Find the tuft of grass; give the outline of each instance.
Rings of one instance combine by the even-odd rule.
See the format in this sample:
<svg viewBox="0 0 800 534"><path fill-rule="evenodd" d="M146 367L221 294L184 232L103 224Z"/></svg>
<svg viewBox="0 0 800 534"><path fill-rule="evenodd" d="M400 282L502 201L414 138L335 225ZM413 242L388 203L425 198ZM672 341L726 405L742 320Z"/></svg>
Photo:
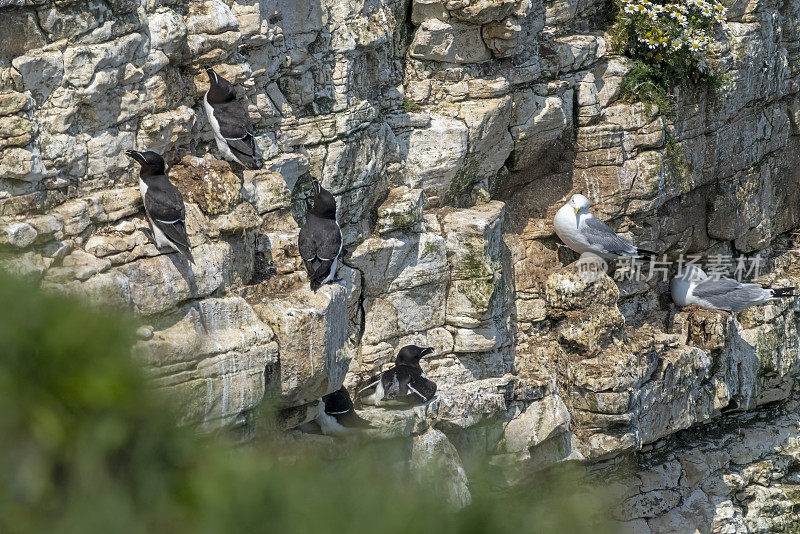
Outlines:
<svg viewBox="0 0 800 534"><path fill-rule="evenodd" d="M402 106L404 111L408 113L413 113L418 112L422 110L421 106L412 100L411 100L404 96Z"/></svg>
<svg viewBox="0 0 800 534"><path fill-rule="evenodd" d="M622 90L622 96L629 101L641 101L645 106L645 112L650 113L654 105L660 113L666 115L672 113L672 106L670 102L670 96L677 82L668 75L668 73L657 67L638 60L634 60L629 71L624 80Z"/></svg>

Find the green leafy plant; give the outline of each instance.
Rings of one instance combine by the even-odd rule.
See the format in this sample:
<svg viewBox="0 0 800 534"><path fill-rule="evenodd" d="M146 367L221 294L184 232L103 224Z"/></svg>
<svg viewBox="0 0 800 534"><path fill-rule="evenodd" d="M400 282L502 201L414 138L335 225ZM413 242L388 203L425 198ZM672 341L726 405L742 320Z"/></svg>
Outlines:
<svg viewBox="0 0 800 534"><path fill-rule="evenodd" d="M327 449L263 429L254 442L236 445L222 436L197 436L192 429L177 426L169 398L159 394L130 353L136 324L129 319L40 292L31 284L12 280L0 271L0 502L0 532L14 534L50 532L63 534L144 533L209 534L222 532L351 534L371 529L393 534L419 530L446 533L612 533L605 520L607 505L601 495L582 487L583 473L537 472L513 490L493 491L490 477L475 473L471 480L472 504L459 511L448 510L430 480L417 480L401 467L409 454L409 440L344 440ZM435 466L424 473L435 480L440 475Z"/></svg>
<svg viewBox="0 0 800 534"><path fill-rule="evenodd" d="M714 89L729 89L729 78L714 69L710 49L714 42L713 31L725 21L726 9L719 0L687 0L679 2L664 0L617 0L618 11L617 22L611 32L613 45L633 61L623 88L623 93L651 105L656 105L662 113L670 112L669 95L677 85L686 83L705 84Z"/></svg>
<svg viewBox="0 0 800 534"><path fill-rule="evenodd" d="M421 106L412 100L411 100L404 96L402 106L404 111L408 113L413 113L418 112L422 110Z"/></svg>

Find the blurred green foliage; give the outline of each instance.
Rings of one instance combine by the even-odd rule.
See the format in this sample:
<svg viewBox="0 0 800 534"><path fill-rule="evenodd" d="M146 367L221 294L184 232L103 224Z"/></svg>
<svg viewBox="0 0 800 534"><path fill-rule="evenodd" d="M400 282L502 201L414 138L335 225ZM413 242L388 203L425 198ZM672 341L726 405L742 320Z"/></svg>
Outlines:
<svg viewBox="0 0 800 534"><path fill-rule="evenodd" d="M604 532L602 519L605 503L596 495L581 491L572 476L536 474L528 484L504 492L482 491L479 475L472 484L473 504L458 512L447 512L439 498L414 481L401 466L409 444L401 442L374 442L351 448L349 454L333 459L321 453L321 448L303 447L278 436L239 446L224 439L196 436L191 429L177 427L167 399L148 386L147 379L129 355L135 326L131 320L36 291L32 286L0 276L0 518L0 533L101 533L190 532L352 533L373 530L385 533L432 532L497 533L560 532Z"/></svg>

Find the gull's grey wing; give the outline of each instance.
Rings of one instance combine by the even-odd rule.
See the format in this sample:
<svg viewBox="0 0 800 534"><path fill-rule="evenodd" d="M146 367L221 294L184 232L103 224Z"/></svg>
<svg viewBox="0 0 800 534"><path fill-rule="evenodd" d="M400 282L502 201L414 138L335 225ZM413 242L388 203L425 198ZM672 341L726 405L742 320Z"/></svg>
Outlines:
<svg viewBox="0 0 800 534"><path fill-rule="evenodd" d="M750 283L744 284L729 278L721 278L717 280L709 279L702 281L693 289L692 294L695 298L703 300L717 309L734 312L738 312L752 305L759 304L771 298L771 293L759 285Z"/></svg>
<svg viewBox="0 0 800 534"><path fill-rule="evenodd" d="M606 253L618 255L637 255L637 248L628 240L616 234L616 232L601 220L592 216L583 218L579 229L583 234L589 243L605 251Z"/></svg>

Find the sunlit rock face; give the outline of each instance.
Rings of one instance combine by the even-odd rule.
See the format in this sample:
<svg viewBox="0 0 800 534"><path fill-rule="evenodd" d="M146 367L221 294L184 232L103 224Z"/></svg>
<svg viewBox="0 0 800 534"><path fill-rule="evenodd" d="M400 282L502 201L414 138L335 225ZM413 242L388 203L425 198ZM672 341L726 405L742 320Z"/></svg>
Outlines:
<svg viewBox="0 0 800 534"><path fill-rule="evenodd" d="M669 118L650 106L620 98L628 63L610 45L608 3L603 0L319 0L88 2L0 1L0 260L5 268L40 281L42 286L137 314L143 325L133 353L150 367L159 385L175 393L187 422L210 431L227 425L249 426L265 393L280 406L284 427L295 427L315 416L318 398L345 385L352 389L391 365L399 347L412 343L436 348L422 368L439 385L439 399L425 410L366 410L378 436L410 436L421 466L437 450L451 475L448 497L455 506L468 501L460 466L486 455L512 482L519 468L582 458L599 467L636 455L637 480L621 482L619 519L635 531L766 531L788 520L795 473L791 457L797 430L786 423L800 365L800 306L790 299L731 314L673 306L663 280L618 281L607 275L587 282L571 264L578 256L560 248L551 223L556 209L574 192L588 196L595 214L646 249L670 254L762 255L762 282L779 285L800 283L795 231L800 227L800 1L731 2L718 56L733 85L729 95L679 89ZM158 249L149 238L135 168L124 149L160 151L186 202L186 223L196 265ZM335 194L346 252L337 281L313 294L297 251L297 234L309 208L312 177ZM264 167L253 172L221 160L202 105L208 65L233 82L253 124ZM710 438L698 429L720 427Z"/></svg>

